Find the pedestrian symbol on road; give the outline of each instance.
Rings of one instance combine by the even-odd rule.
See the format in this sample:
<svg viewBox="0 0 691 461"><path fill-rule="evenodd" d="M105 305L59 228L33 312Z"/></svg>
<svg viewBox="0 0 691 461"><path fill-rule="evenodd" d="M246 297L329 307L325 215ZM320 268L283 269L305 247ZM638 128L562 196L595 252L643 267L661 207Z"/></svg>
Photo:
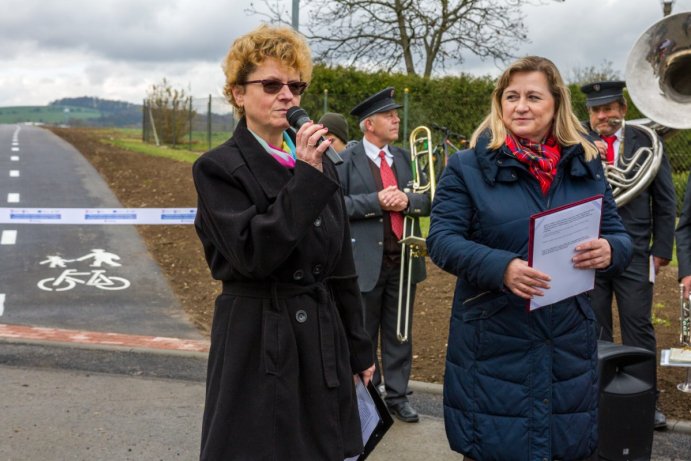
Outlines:
<svg viewBox="0 0 691 461"><path fill-rule="evenodd" d="M89 260L93 260L89 266L101 268L104 263L111 267L120 267L121 263L115 262L121 258L116 254L108 252L102 249L92 249L89 254L73 259L66 259L59 255L48 255L45 260L40 262L41 265L48 265L49 268L66 268L63 272L56 277L52 277L40 280L36 285L41 289L45 291L64 291L71 290L79 284L86 286L92 286L104 290L122 290L130 287L130 281L121 277L107 275L105 269L96 269L86 272L71 268L67 269L66 263L76 263Z"/></svg>

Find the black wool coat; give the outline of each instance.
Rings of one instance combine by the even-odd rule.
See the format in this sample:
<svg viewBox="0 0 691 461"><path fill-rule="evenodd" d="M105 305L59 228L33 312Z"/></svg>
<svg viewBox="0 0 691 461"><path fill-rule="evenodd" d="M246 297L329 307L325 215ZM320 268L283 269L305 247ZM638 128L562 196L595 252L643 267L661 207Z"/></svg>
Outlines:
<svg viewBox="0 0 691 461"><path fill-rule="evenodd" d="M217 297L212 327L202 434L201 460L341 460L361 452L362 442L352 375L373 365L372 346L364 330L362 306L353 261L347 217L334 166L325 160L323 173L299 160L293 170L282 166L268 154L249 131L243 118L229 141L199 157L192 169L198 196L198 210L195 225L213 277L223 282L223 293Z"/></svg>

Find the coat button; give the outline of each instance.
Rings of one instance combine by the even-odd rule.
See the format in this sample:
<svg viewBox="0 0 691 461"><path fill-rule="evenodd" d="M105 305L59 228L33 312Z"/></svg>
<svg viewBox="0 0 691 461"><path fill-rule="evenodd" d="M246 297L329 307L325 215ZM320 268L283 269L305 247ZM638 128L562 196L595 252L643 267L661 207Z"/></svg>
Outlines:
<svg viewBox="0 0 691 461"><path fill-rule="evenodd" d="M383 242L381 241L379 241L378 244L379 246L383 246Z"/></svg>
<svg viewBox="0 0 691 461"><path fill-rule="evenodd" d="M315 227L320 227L322 223L322 221L321 217L318 217L313 223Z"/></svg>
<svg viewBox="0 0 691 461"><path fill-rule="evenodd" d="M303 310L301 309L297 311L295 315L296 320L298 323L302 323L306 322L307 318L307 313Z"/></svg>
<svg viewBox="0 0 691 461"><path fill-rule="evenodd" d="M313 266L312 273L315 275L319 275L322 271L322 266L321 264L317 264Z"/></svg>
<svg viewBox="0 0 691 461"><path fill-rule="evenodd" d="M300 269L299 269L294 272L293 277L294 280L301 280L304 276L304 272Z"/></svg>
<svg viewBox="0 0 691 461"><path fill-rule="evenodd" d="M544 399L543 402L545 405L549 404L549 399Z"/></svg>

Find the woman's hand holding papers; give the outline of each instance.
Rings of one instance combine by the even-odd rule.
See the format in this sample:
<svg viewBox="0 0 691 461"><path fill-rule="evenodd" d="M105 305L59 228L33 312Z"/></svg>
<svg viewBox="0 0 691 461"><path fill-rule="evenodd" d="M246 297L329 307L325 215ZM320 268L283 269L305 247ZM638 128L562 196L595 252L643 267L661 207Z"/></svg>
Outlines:
<svg viewBox="0 0 691 461"><path fill-rule="evenodd" d="M606 239L601 238L589 241L579 245L575 249L577 253L572 260L574 263L574 267L581 269L603 269L608 267L611 263L612 258L611 247L609 243Z"/></svg>
<svg viewBox="0 0 691 461"><path fill-rule="evenodd" d="M527 261L516 258L509 263L504 274L504 284L511 292L520 297L526 299L531 299L535 296L543 296L544 293L539 288L547 289L551 286L547 283L551 280L550 276L529 266Z"/></svg>

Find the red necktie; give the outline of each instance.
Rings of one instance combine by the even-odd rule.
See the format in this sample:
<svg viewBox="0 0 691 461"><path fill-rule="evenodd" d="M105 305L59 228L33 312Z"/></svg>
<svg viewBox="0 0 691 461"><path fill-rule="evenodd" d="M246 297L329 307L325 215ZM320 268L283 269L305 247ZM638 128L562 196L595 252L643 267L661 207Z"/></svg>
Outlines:
<svg viewBox="0 0 691 461"><path fill-rule="evenodd" d="M393 171L387 162L385 151L380 151L379 155L381 160L380 169L380 173L384 189L390 186L394 186L398 187L396 178ZM403 232L403 215L399 212L389 212L391 227L393 232L398 239L401 239Z"/></svg>
<svg viewBox="0 0 691 461"><path fill-rule="evenodd" d="M606 159L607 163L612 164L614 163L614 144L617 139L617 135L614 135L610 136L601 136L603 140L607 143L607 148Z"/></svg>

